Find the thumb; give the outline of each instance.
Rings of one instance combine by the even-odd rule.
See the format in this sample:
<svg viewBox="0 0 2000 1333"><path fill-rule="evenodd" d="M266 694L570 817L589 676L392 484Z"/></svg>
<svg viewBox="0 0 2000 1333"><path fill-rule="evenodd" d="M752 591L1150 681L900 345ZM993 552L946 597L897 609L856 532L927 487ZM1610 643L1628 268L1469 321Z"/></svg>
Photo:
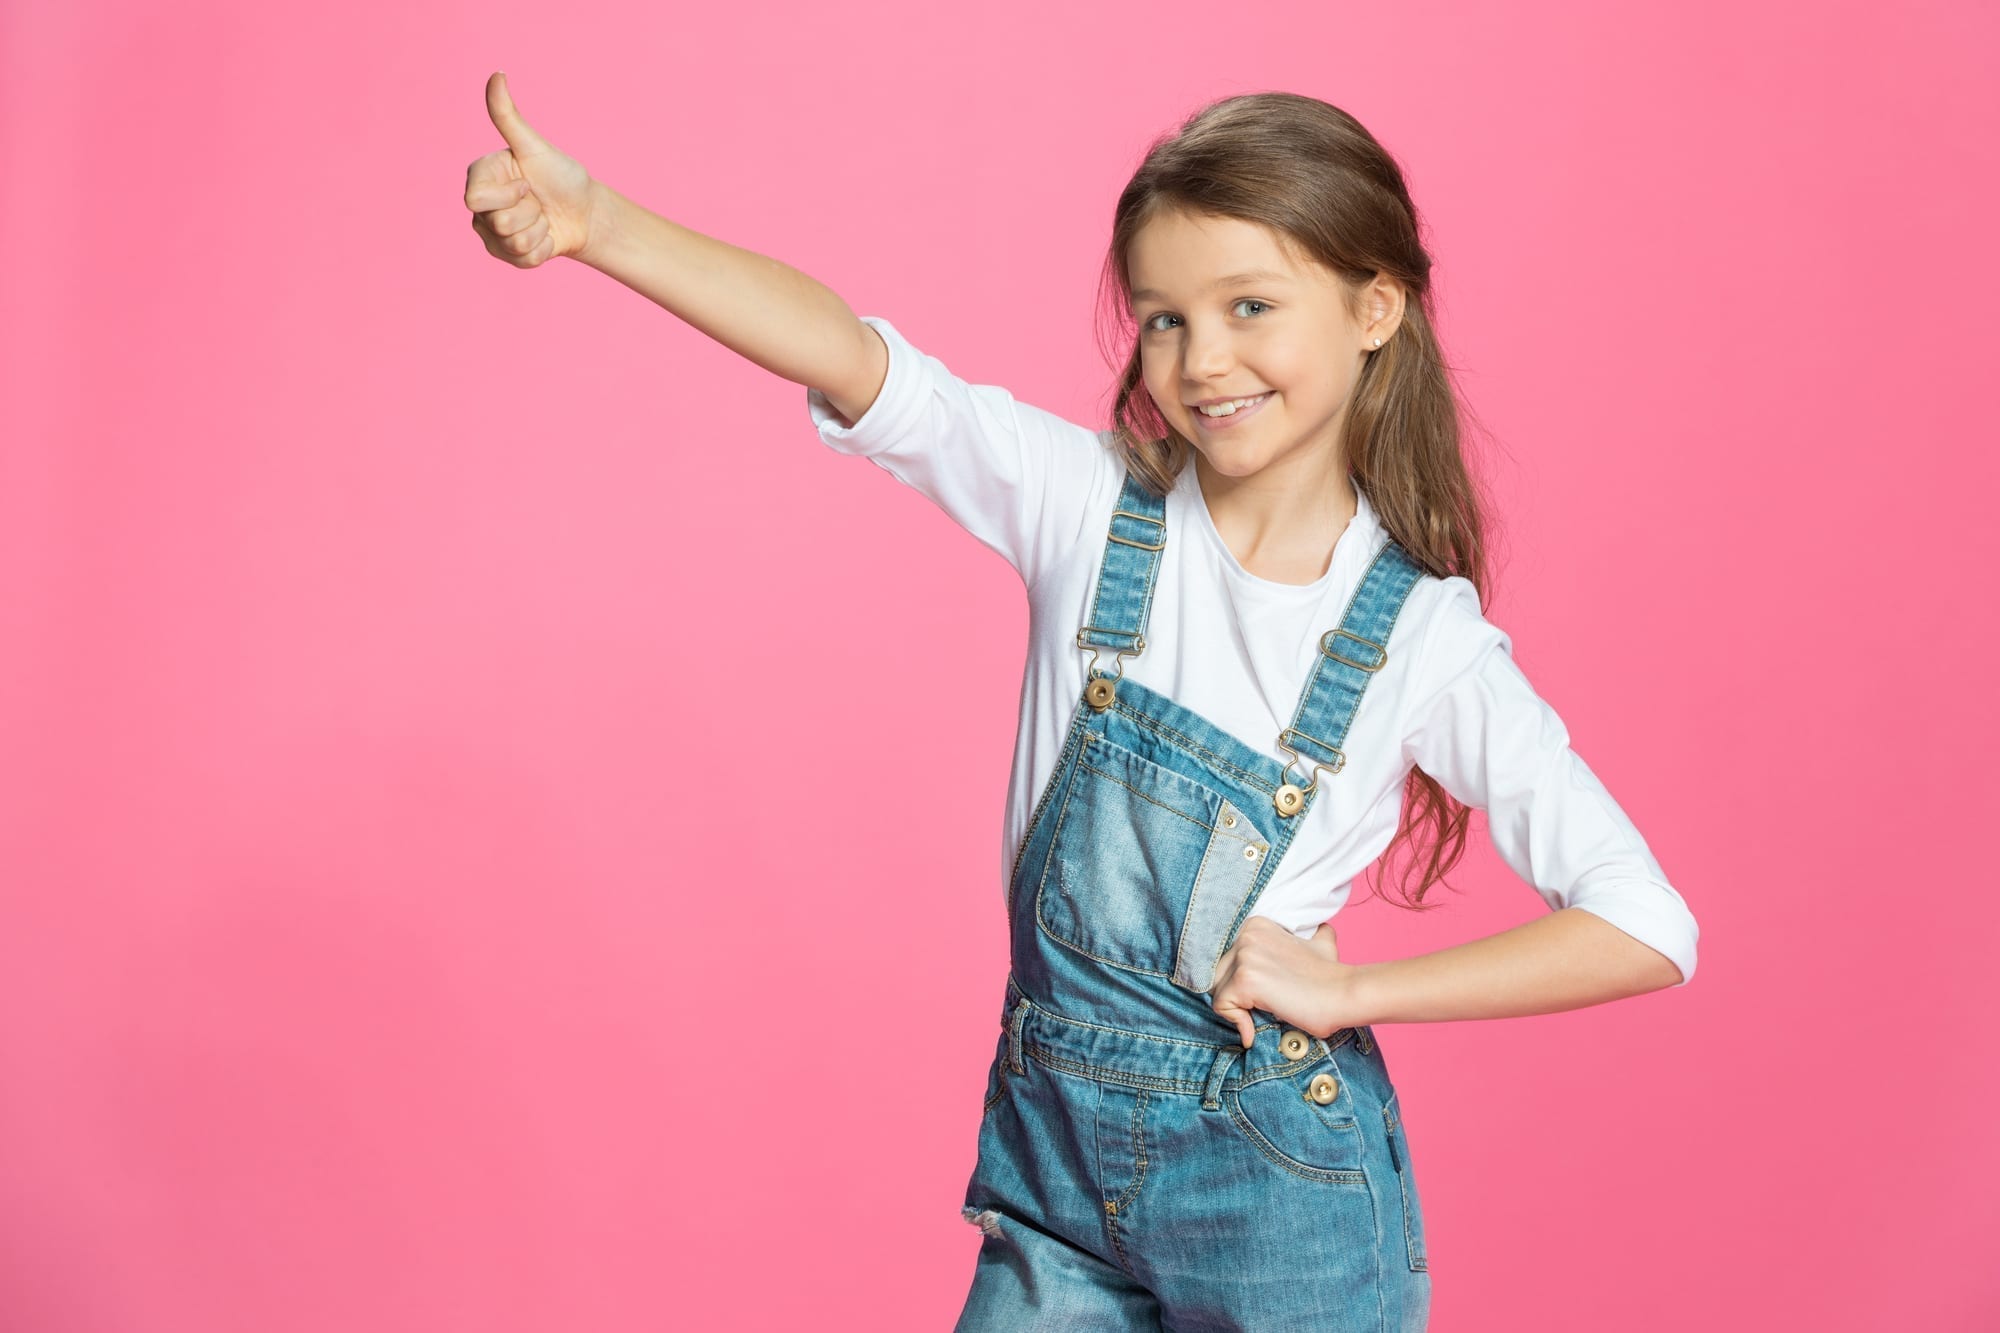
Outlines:
<svg viewBox="0 0 2000 1333"><path fill-rule="evenodd" d="M490 119L506 141L508 148L518 154L547 151L551 146L529 126L517 111L506 86L506 75L501 71L495 71L489 78L486 88L486 101Z"/></svg>
<svg viewBox="0 0 2000 1333"><path fill-rule="evenodd" d="M1322 922L1308 943L1332 960L1338 961L1338 949L1336 936L1330 922Z"/></svg>

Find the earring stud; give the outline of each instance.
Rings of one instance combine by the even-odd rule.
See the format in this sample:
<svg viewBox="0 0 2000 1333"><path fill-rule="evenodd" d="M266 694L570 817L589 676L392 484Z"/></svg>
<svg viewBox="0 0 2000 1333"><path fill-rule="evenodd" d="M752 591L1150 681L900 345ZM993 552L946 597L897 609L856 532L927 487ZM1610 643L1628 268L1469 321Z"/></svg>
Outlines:
<svg viewBox="0 0 2000 1333"><path fill-rule="evenodd" d="M1378 337L1373 340L1373 345L1378 348L1382 345L1382 339Z"/></svg>

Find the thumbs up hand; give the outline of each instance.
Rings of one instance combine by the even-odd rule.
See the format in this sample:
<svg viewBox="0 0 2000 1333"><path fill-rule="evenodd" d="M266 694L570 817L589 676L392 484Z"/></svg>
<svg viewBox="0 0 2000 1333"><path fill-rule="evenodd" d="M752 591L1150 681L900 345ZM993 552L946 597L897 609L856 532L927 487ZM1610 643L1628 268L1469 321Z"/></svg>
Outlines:
<svg viewBox="0 0 2000 1333"><path fill-rule="evenodd" d="M485 86L487 110L508 147L475 159L468 167L465 201L472 214L472 224L490 254L518 267L532 268L559 256L579 254L590 240L594 200L593 181L584 166L547 142L520 116L507 89L505 73L494 72Z"/></svg>

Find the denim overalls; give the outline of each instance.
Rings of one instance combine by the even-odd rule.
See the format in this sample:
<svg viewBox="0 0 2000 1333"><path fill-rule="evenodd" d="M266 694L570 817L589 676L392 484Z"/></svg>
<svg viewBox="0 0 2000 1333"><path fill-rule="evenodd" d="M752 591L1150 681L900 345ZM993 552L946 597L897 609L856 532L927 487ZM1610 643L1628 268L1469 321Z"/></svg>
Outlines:
<svg viewBox="0 0 2000 1333"><path fill-rule="evenodd" d="M1164 505L1128 470L1109 528L1090 617L1076 641L1094 656L1062 753L1019 846L1006 890L1012 967L963 1216L984 1234L958 1333L1155 1329L1398 1333L1427 1327L1430 1293L1418 1191L1388 1068L1370 1027L1344 1028L1321 1040L1258 1010L1252 1049L1208 1003L1215 969L1311 806L1320 769L1336 774L1345 761L1340 748L1409 590L1423 572L1394 540L1372 562L1337 629L1327 633L1281 749L1311 767L1315 781L1301 789L1277 759L1121 673L1124 656L1140 654L1165 534ZM1120 675L1098 671L1095 648L1117 649Z"/></svg>

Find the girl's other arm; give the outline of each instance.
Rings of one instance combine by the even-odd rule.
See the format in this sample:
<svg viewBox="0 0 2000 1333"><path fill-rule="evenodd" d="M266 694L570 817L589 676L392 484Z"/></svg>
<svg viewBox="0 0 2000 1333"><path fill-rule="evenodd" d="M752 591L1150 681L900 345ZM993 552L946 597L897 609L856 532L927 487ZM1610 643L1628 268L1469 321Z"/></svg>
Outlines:
<svg viewBox="0 0 2000 1333"><path fill-rule="evenodd" d="M1333 1006L1341 1025L1475 1020L1538 1015L1588 1007L1684 984L1673 961L1590 910L1569 906L1491 935L1410 958L1353 964L1343 975L1345 990Z"/></svg>
<svg viewBox="0 0 2000 1333"><path fill-rule="evenodd" d="M1429 619L1418 655L1420 683L1404 722L1404 754L1461 801L1486 811L1491 840L1506 863L1554 909L1549 915L1478 940L1410 959L1360 965L1348 976L1360 1021L1428 1021L1515 1016L1572 1009L1689 983L1695 970L1698 926L1680 893L1671 885L1635 825L1574 749L1560 715L1537 694L1512 658L1510 637L1483 618L1472 584L1458 577L1444 581L1438 613Z"/></svg>

